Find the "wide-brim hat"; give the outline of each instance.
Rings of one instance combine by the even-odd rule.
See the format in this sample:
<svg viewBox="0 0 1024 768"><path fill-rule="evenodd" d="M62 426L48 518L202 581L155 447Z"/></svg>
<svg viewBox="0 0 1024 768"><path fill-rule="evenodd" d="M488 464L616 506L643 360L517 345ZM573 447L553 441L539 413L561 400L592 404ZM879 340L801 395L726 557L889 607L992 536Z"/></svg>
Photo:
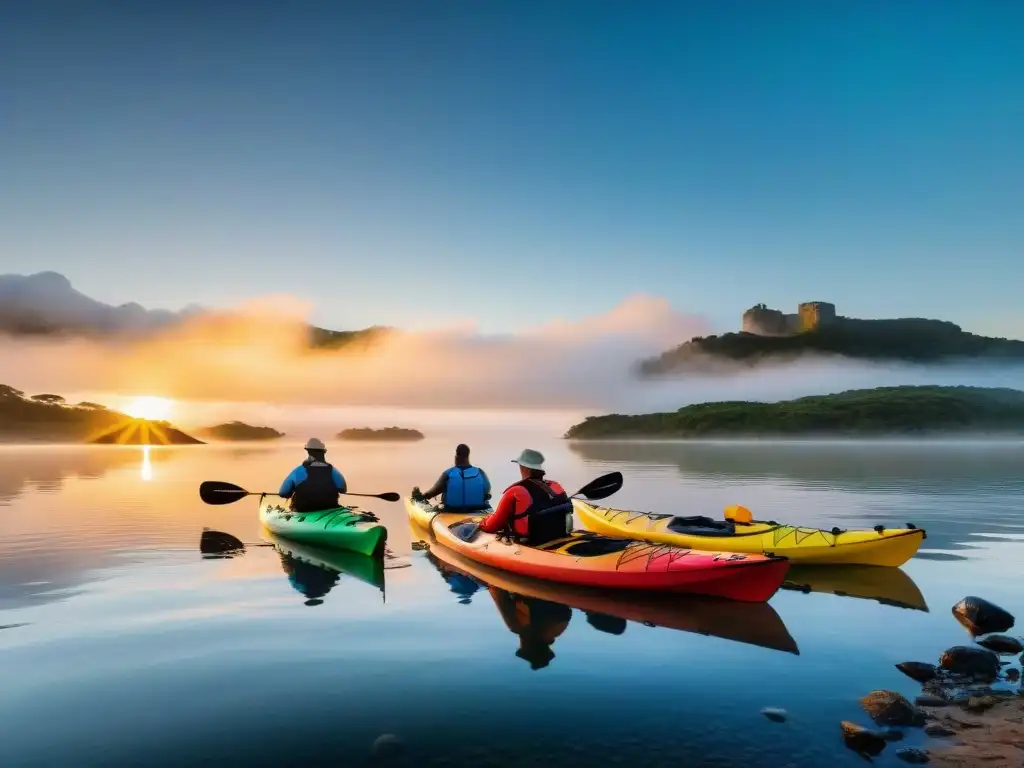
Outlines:
<svg viewBox="0 0 1024 768"><path fill-rule="evenodd" d="M531 449L524 449L517 459L513 459L511 463L516 463L525 468L537 470L544 470L544 456L538 451Z"/></svg>

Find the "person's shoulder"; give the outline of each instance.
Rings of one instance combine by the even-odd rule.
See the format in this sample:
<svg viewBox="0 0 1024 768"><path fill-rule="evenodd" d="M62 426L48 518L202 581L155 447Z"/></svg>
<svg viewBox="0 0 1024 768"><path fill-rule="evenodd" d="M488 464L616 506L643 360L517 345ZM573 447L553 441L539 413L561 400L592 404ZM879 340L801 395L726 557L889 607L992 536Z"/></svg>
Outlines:
<svg viewBox="0 0 1024 768"><path fill-rule="evenodd" d="M548 481L550 487L557 493L565 493L564 487L558 482L553 480Z"/></svg>

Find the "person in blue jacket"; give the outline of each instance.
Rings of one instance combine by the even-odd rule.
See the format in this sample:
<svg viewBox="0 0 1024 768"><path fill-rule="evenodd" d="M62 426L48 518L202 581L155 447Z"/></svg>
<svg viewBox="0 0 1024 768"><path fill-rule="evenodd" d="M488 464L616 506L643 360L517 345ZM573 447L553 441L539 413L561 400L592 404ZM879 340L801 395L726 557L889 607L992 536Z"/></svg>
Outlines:
<svg viewBox="0 0 1024 768"><path fill-rule="evenodd" d="M308 455L306 460L290 472L280 487L279 496L290 500L290 508L296 512L310 512L334 508L338 506L338 494L347 492L347 485L345 479L339 470L326 461L326 448L323 442L316 438L310 438L304 446Z"/></svg>
<svg viewBox="0 0 1024 768"><path fill-rule="evenodd" d="M488 508L491 495L491 482L483 470L472 465L469 460L470 450L466 444L460 444L455 448L455 465L444 471L433 486L423 494L415 487L412 495L415 500L428 500L441 494L443 507L450 511L475 511Z"/></svg>

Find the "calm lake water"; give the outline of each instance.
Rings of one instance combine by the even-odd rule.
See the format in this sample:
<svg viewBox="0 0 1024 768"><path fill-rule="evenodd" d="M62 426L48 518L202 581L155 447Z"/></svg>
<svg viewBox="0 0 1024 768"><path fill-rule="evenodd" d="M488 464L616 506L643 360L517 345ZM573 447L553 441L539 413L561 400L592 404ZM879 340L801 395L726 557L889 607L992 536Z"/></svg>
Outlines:
<svg viewBox="0 0 1024 768"><path fill-rule="evenodd" d="M933 661L944 648L968 640L949 610L965 594L980 594L1024 616L1019 584L1024 571L1024 444L579 444L518 434L472 441L475 459L501 488L515 478L510 460L526 444L546 452L553 477L574 488L613 468L626 475L615 506L718 516L727 504L744 503L760 517L828 527L917 524L929 532L922 552L900 571L800 571L793 576L819 592L780 591L766 608L709 601L600 599L573 609L559 602L559 590L517 597L454 572L416 547L401 504L368 503L388 523L391 556L381 584L360 568L340 575L291 561L266 546L229 559L204 559L197 549L204 525L260 543L255 500L214 508L200 503L196 488L203 479L227 480L253 490L272 490L303 453L298 445L157 448L0 447L0 727L4 765L173 765L205 763L347 765L591 765L784 766L863 765L841 745L838 723L846 718L869 725L856 700L875 687L917 695L920 688L892 666L904 660ZM353 490L374 492L429 486L450 459L455 440L430 439L411 445L336 445L328 456L344 471ZM789 722L771 723L759 713L766 706L786 708ZM875 762L898 765L893 745ZM922 734L911 731L902 746L924 744Z"/></svg>

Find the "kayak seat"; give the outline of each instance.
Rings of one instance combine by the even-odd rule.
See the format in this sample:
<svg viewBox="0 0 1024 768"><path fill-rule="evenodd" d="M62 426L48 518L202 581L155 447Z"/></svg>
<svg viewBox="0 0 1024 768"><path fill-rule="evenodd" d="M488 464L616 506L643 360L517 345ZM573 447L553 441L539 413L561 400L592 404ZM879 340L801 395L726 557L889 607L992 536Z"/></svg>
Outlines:
<svg viewBox="0 0 1024 768"><path fill-rule="evenodd" d="M628 548L634 541L627 539L613 538L584 533L576 535L577 539L564 548L564 553L575 557L592 557L621 552ZM557 547L562 545L557 542L552 542Z"/></svg>
<svg viewBox="0 0 1024 768"><path fill-rule="evenodd" d="M735 535L735 523L730 520L715 520L706 516L677 517L673 517L667 525L668 530L679 534L699 536L730 536Z"/></svg>
<svg viewBox="0 0 1024 768"><path fill-rule="evenodd" d="M479 524L471 520L463 520L452 523L448 526L450 531L458 538L464 542L471 543L477 536L480 532Z"/></svg>

